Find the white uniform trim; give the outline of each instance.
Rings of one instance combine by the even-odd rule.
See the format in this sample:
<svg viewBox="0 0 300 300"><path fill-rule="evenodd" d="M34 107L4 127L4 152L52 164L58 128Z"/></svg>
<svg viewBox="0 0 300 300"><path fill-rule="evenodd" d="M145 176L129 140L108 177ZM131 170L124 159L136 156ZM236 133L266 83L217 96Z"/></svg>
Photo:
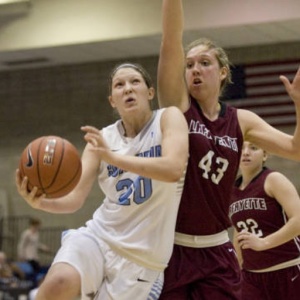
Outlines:
<svg viewBox="0 0 300 300"><path fill-rule="evenodd" d="M175 235L175 244L187 247L196 248L204 248L218 246L224 244L230 240L229 237L228 232L225 230L221 232L216 234L211 235L199 236L189 235L181 233L176 232Z"/></svg>
<svg viewBox="0 0 300 300"><path fill-rule="evenodd" d="M269 272L284 269L293 266L300 265L300 257L286 262L281 263L271 267L263 269L257 270L248 270L246 271L257 273Z"/></svg>

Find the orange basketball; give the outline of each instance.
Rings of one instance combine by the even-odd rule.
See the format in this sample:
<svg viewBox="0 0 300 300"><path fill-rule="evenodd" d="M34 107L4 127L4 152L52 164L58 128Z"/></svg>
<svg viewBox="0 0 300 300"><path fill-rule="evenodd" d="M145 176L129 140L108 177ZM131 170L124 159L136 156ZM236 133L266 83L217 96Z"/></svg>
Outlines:
<svg viewBox="0 0 300 300"><path fill-rule="evenodd" d="M82 171L81 159L75 146L65 139L57 136L42 136L29 143L22 153L19 164L19 168L21 177L28 176L28 186L29 192L34 186L38 187L37 196L45 193L47 198L55 198L63 196L67 194L73 190L79 181Z"/></svg>

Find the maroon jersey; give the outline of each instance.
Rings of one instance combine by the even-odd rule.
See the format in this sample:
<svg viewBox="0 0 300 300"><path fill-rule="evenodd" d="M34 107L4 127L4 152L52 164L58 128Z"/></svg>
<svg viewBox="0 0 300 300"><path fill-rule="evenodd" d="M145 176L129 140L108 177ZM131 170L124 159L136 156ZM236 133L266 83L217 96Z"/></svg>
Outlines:
<svg viewBox="0 0 300 300"><path fill-rule="evenodd" d="M208 120L203 114L197 102L192 99L190 108L185 114L189 127L189 151L190 155L187 170L184 188L182 196L177 220L176 231L182 233L192 235L211 235L222 231L232 225L228 216L228 211L230 203L230 197L238 169L243 139L241 130L238 122L236 109L228 106L224 103L221 103L221 110L218 119L214 121Z"/></svg>
<svg viewBox="0 0 300 300"><path fill-rule="evenodd" d="M281 206L276 200L265 193L264 184L267 176L273 171L264 167L261 173L256 176L244 190L237 189L241 182L241 177L236 182L236 186L233 191L232 202L230 206L230 217L237 231L246 230L261 237L267 236L281 228L286 223L287 218ZM284 262L298 258L300 253L300 246L298 238L294 239L280 246L264 251L255 251L251 249L242 249L243 263L243 268L247 270L258 270L267 268Z"/></svg>

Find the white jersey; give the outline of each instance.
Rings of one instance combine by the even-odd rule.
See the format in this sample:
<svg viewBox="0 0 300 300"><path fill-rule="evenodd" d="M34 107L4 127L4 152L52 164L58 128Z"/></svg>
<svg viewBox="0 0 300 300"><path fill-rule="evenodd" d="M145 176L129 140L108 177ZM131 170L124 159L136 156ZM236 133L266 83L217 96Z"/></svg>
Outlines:
<svg viewBox="0 0 300 300"><path fill-rule="evenodd" d="M164 182L143 177L117 168L102 161L100 167L98 181L101 188L106 196L102 204L95 212L92 220L88 221L87 225L99 238L104 240L114 251L132 261L148 268L156 270L163 270L167 265L172 253L176 218L183 186L184 177L177 183ZM160 121L164 108L153 112L153 116L143 129L135 138L129 139L124 136L124 130L120 120L102 130L103 135L110 149L120 154L147 157L161 157L161 147L162 135Z"/></svg>

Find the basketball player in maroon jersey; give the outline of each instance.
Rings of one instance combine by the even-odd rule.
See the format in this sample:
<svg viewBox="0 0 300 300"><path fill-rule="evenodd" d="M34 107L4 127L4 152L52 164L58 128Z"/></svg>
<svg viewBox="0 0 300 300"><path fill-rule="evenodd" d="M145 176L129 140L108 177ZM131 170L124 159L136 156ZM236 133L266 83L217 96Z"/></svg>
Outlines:
<svg viewBox="0 0 300 300"><path fill-rule="evenodd" d="M241 175L236 181L229 212L230 216L235 228L234 242L242 269L243 280L242 285L242 300L280 300L285 299L294 300L299 299L300 293L300 241L298 237L300 233L300 199L294 185L282 174L263 167L267 157L267 153L250 142L244 142L240 164Z"/></svg>
<svg viewBox="0 0 300 300"><path fill-rule="evenodd" d="M229 239L227 231L231 224L228 214L232 189L238 169L242 145L244 138L277 155L300 161L300 134L298 126L293 137L275 129L255 114L246 110L232 108L218 101L223 89L231 80L228 57L223 49L204 39L193 42L187 49L185 54L182 46L183 24L182 0L163 0L162 16L163 20L162 41L159 62L158 85L161 107L176 105L184 114L189 126L189 145L190 153L186 178L177 220L174 249L169 265L165 272L165 284L160 299L185 300L213 299L217 300L232 299L241 299L241 273L233 246ZM300 122L300 69L291 84L285 76L280 77L290 97L294 100L297 113L297 125Z"/></svg>

